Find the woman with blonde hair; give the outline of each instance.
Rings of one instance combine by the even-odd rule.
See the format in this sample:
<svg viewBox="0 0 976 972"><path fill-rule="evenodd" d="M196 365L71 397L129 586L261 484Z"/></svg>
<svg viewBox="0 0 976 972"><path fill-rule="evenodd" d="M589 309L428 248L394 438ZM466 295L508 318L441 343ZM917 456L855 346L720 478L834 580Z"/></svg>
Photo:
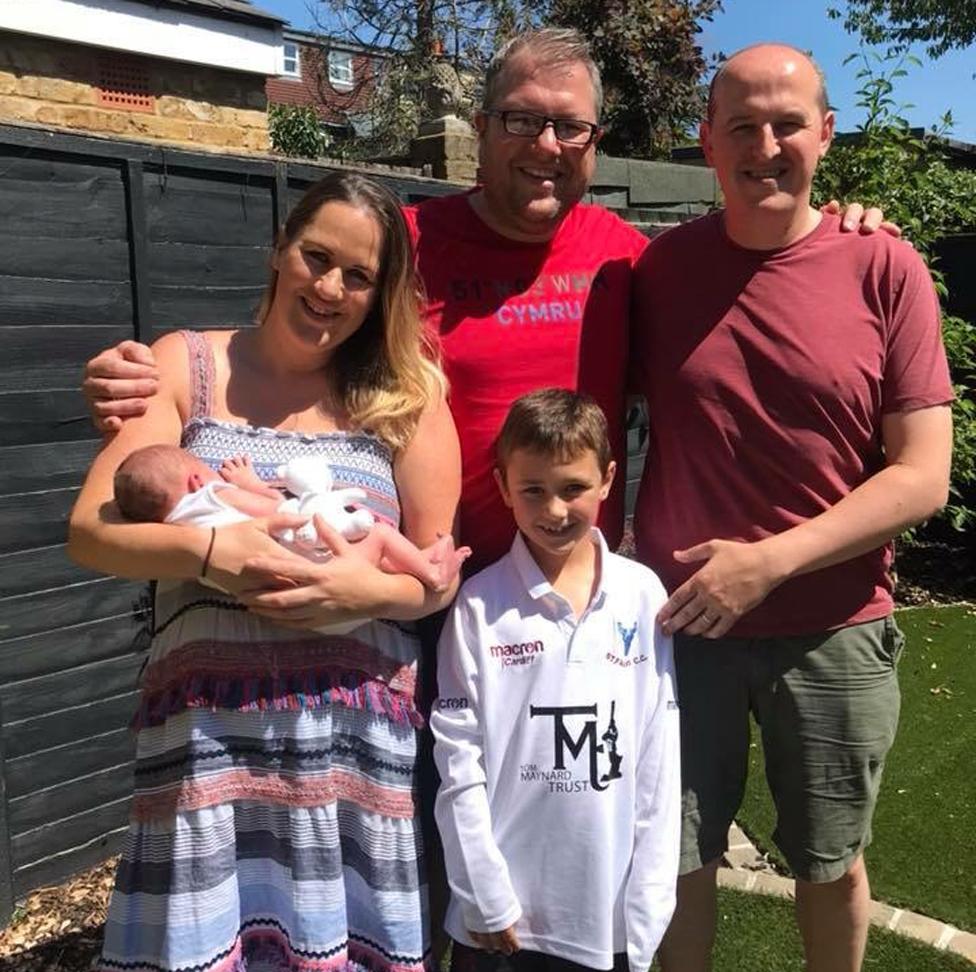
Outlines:
<svg viewBox="0 0 976 972"><path fill-rule="evenodd" d="M423 329L409 236L395 196L355 174L337 173L312 186L288 217L273 251L271 280L254 329L169 333L154 344L161 386L144 416L127 422L96 457L71 517L69 553L83 565L129 578L158 578L154 640L143 679L132 817L107 924L100 969L223 972L421 969L427 954L426 887L414 794L418 715L415 698L420 643L407 621L447 605L454 589L435 595L411 575L387 575L318 522L335 556L325 564L310 563L277 544L270 534L295 520L280 516L211 529L124 521L112 504L112 475L133 449L155 442L178 443L215 468L232 455L247 454L263 479L289 458L310 453L328 459L338 486L364 489L371 512L424 547L451 530L460 487L460 456L437 357ZM346 636L323 636L310 630L330 622L360 620ZM205 576L236 597L199 585Z"/></svg>

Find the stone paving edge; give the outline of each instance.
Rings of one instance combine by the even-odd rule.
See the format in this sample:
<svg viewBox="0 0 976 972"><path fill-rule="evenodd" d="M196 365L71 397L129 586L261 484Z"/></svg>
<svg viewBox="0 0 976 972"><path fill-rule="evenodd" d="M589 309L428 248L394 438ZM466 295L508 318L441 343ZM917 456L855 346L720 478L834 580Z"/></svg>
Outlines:
<svg viewBox="0 0 976 972"><path fill-rule="evenodd" d="M733 824L728 835L729 849L724 856L723 865L718 872L718 882L720 886L749 893L764 894L792 900L796 897L794 880L772 872L768 863L737 824ZM976 965L976 934L960 930L949 924L908 910L896 908L883 902L871 901L870 924L922 942L939 950L957 954Z"/></svg>

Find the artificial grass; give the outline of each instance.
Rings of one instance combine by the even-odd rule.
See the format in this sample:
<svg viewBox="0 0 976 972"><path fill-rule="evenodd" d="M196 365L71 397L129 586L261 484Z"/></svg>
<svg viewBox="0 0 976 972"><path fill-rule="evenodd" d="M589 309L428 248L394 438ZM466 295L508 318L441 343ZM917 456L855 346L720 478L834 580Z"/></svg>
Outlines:
<svg viewBox="0 0 976 972"><path fill-rule="evenodd" d="M973 783L973 758L976 751L976 609L965 606L908 609L898 612L897 619L907 638L899 668L902 702L898 735L888 759L873 827L873 842L866 855L874 898L946 921L961 928L976 932L976 788ZM756 843L780 866L786 868L770 840L776 816L764 781L758 732L754 732L749 781L738 821Z"/></svg>
<svg viewBox="0 0 976 972"><path fill-rule="evenodd" d="M801 939L794 923L792 903L782 899L723 889L719 889L718 927L713 972L802 972L803 967ZM889 932L871 927L863 972L973 972L973 966L962 957L943 952Z"/></svg>

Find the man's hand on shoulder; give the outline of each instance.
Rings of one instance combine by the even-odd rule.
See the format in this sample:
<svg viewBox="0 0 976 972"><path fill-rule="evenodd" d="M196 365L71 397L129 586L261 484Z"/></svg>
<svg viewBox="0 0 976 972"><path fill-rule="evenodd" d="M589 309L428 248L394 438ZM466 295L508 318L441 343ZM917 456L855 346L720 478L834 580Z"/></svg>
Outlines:
<svg viewBox="0 0 976 972"><path fill-rule="evenodd" d="M157 394L159 387L159 375L152 350L145 345L129 339L98 354L86 364L82 386L95 426L99 431L109 433L117 432L126 418L143 415L148 407L145 399Z"/></svg>
<svg viewBox="0 0 976 972"><path fill-rule="evenodd" d="M841 216L841 230L849 232L857 230L862 233L869 234L879 230L898 238L902 236L901 226L885 220L883 210L877 207L866 208L858 202L849 203L842 207L839 201L831 200L822 207L822 211L829 214Z"/></svg>

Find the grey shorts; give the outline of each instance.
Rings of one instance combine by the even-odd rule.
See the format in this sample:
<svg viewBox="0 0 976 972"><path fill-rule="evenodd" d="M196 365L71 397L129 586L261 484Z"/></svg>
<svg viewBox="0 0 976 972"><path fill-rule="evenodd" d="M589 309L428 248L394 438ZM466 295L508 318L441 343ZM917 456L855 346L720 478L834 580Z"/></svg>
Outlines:
<svg viewBox="0 0 976 972"><path fill-rule="evenodd" d="M871 839L871 822L884 762L896 734L900 703L896 666L904 640L892 616L887 618L815 635L763 638L706 638L676 635L675 660L681 719L683 810L681 873L692 872L720 856L727 848L727 831L742 801L747 773L750 712L760 725L766 762L766 775L778 816L773 838L796 876L815 883L840 879Z"/></svg>

